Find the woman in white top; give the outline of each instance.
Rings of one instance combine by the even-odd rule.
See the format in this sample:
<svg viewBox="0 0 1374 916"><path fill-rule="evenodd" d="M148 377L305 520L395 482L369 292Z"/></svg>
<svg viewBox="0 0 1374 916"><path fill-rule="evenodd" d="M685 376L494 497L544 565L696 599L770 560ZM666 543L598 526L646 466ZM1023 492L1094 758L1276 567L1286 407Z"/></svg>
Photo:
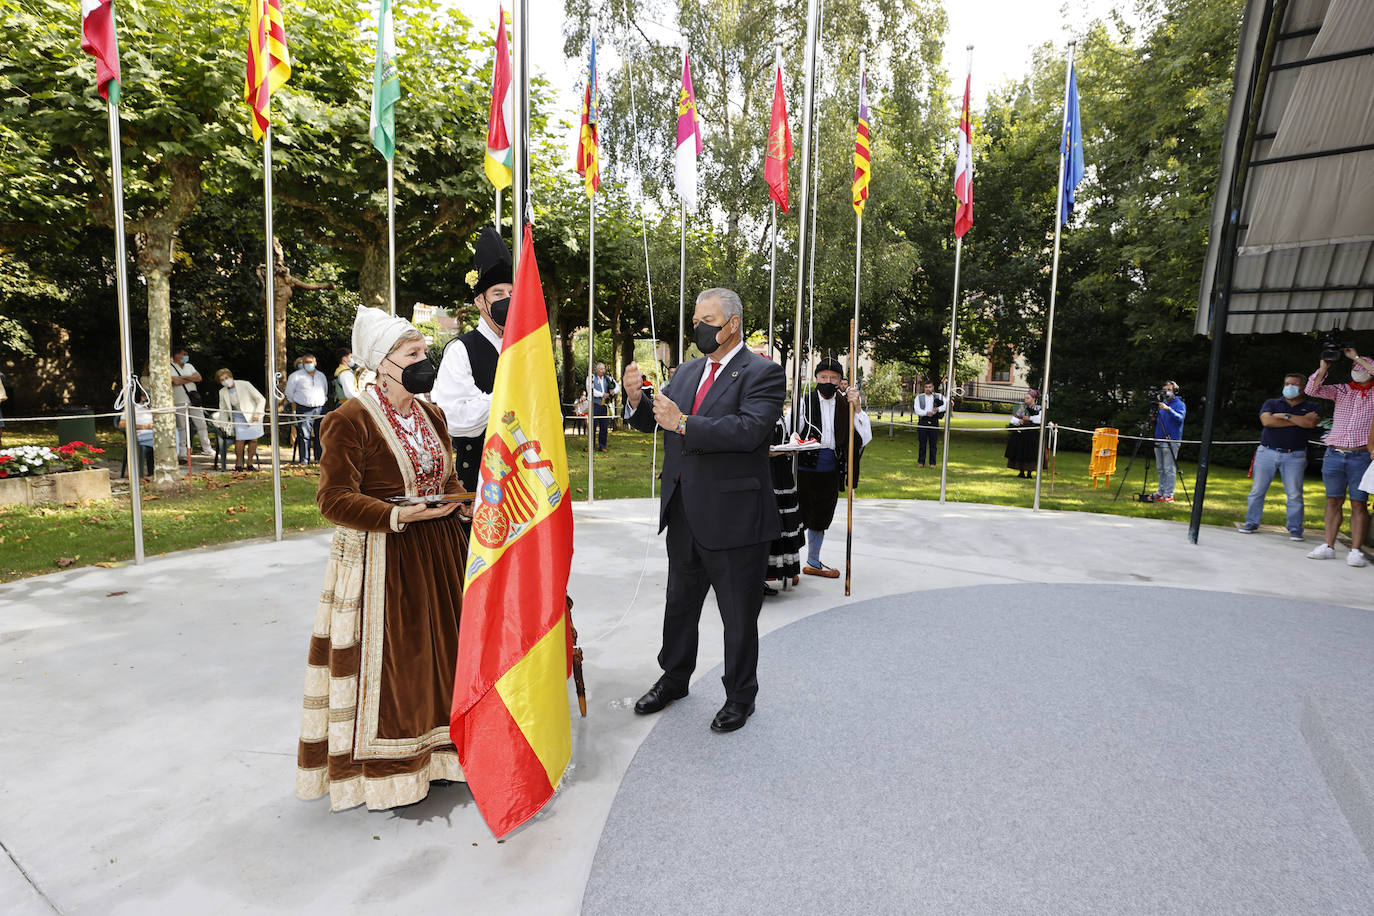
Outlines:
<svg viewBox="0 0 1374 916"><path fill-rule="evenodd" d="M256 470L255 464L258 441L264 434L262 422L267 406L266 398L250 383L243 380L236 380L226 367L215 372L216 381L220 384L219 407L213 419L225 435L232 436L235 441L236 471ZM245 446L248 451L247 464L244 463Z"/></svg>

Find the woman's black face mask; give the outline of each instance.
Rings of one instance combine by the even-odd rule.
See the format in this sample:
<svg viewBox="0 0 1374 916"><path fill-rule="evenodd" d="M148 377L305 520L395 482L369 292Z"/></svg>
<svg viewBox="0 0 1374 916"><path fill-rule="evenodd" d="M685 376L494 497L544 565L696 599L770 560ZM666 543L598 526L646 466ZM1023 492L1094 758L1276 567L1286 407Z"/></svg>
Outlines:
<svg viewBox="0 0 1374 916"><path fill-rule="evenodd" d="M388 357L398 368L402 368L400 382L405 389L412 394L425 394L432 391L437 380L438 368L430 358L426 357L405 367L401 367Z"/></svg>

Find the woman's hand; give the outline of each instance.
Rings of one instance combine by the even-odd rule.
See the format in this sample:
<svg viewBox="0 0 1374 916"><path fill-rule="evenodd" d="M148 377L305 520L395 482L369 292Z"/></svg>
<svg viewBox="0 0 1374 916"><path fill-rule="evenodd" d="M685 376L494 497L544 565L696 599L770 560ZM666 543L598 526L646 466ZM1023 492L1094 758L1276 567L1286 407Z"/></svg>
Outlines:
<svg viewBox="0 0 1374 916"><path fill-rule="evenodd" d="M402 506L398 515L398 521L402 523L431 520L446 517L455 511L459 504L450 502L432 508L423 504L418 504Z"/></svg>

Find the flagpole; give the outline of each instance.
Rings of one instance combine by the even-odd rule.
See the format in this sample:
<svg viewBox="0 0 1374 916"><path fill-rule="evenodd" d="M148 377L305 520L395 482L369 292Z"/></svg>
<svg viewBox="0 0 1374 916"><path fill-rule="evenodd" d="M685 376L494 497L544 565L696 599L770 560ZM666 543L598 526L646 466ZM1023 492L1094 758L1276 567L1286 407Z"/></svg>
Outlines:
<svg viewBox="0 0 1374 916"><path fill-rule="evenodd" d="M680 248L680 283L679 306L678 355L677 364L682 365L684 353L685 316L685 238L686 218L685 201L680 201L680 221L681 225Z"/></svg>
<svg viewBox="0 0 1374 916"><path fill-rule="evenodd" d="M587 460L588 464L588 476L587 499L588 503L594 503L594 455L596 444L597 406L594 402L593 382L595 363L595 305L595 198L593 194L589 199L589 264L588 287L588 373L586 385L589 411Z"/></svg>
<svg viewBox="0 0 1374 916"><path fill-rule="evenodd" d="M396 267L395 244L394 209L394 155L387 159L387 193L388 215L388 248L389 270L389 310L391 315L396 315Z"/></svg>
<svg viewBox="0 0 1374 916"><path fill-rule="evenodd" d="M266 301L266 327L268 383L271 390L269 398L270 440L272 467L274 519L274 536L276 541L282 541L281 473L279 446L277 368L275 358L275 315L273 226L271 152L272 131L270 121L264 133L263 146L266 253L265 287Z"/></svg>
<svg viewBox="0 0 1374 916"><path fill-rule="evenodd" d="M845 557L845 596L851 596L853 521L854 468L855 453L859 445L857 441L855 425L856 405L851 400L848 404L849 432L846 458L847 522ZM857 319L852 319L850 326L850 364L851 386L857 383Z"/></svg>
<svg viewBox="0 0 1374 916"><path fill-rule="evenodd" d="M131 346L131 326L127 295L126 249L122 175L121 134L118 107L114 100L107 99L112 172L112 193L114 212L116 279L121 350L122 392L126 438L126 473L129 478L135 565L143 564L145 558L141 507L141 470L135 410L137 384ZM190 446L188 437L187 446L189 456Z"/></svg>
<svg viewBox="0 0 1374 916"><path fill-rule="evenodd" d="M1038 510L1040 506L1041 482L1044 460L1045 430L1049 415L1052 344L1056 299L1061 236L1065 169L1067 157L1064 148L1064 135L1068 121L1068 93L1072 76L1076 42L1070 41L1064 96L1064 125L1061 129L1061 136L1055 214L1055 235L1052 274L1052 284L1047 323L1045 364L1042 382L1041 420L1038 438L1036 466L1036 480L1033 509Z"/></svg>
<svg viewBox="0 0 1374 916"><path fill-rule="evenodd" d="M495 225L498 235L502 233L501 218L501 191L498 187L495 191Z"/></svg>
<svg viewBox="0 0 1374 916"><path fill-rule="evenodd" d="M801 206L802 219L798 220L798 259L797 298L794 322L793 377L793 430L797 431L801 400L801 386L802 308L805 296L806 264L805 254L808 242L806 215L811 205L812 131L814 109L816 54L819 26L819 13L818 0L808 0L805 57L805 85L802 147Z"/></svg>
<svg viewBox="0 0 1374 916"><path fill-rule="evenodd" d="M514 105L514 128L512 138L512 212L514 244L512 248L513 258L513 273L519 269L520 250L523 244L523 231L529 205L528 200L527 148L529 91L528 82L528 0L514 0L512 12L512 33L514 37L513 59Z"/></svg>
<svg viewBox="0 0 1374 916"><path fill-rule="evenodd" d="M939 503L943 504L946 500L948 461L953 406L954 372L957 338L957 315L960 286L959 282L962 246L962 234L956 237L956 258L954 271L953 290L947 372L944 393L945 408L943 422L943 437L939 499ZM968 56L967 72L971 74L971 65L973 45L967 45ZM972 182L971 170L967 181Z"/></svg>

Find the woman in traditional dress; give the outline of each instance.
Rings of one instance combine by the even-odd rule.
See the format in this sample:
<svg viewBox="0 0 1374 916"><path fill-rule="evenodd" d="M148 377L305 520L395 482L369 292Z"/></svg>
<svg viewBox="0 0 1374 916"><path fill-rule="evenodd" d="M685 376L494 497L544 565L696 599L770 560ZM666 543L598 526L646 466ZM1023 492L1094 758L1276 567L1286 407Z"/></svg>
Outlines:
<svg viewBox="0 0 1374 916"><path fill-rule="evenodd" d="M1008 468L1018 470L1018 478L1033 478L1037 462L1036 458L1042 409L1037 402L1039 392L1035 389L1029 389L1024 397L1023 404L1018 406L1009 425L1011 430L1004 454Z"/></svg>
<svg viewBox="0 0 1374 916"><path fill-rule="evenodd" d="M297 796L308 800L329 793L332 811L365 804L371 809L386 809L423 800L433 780L463 780L449 732L467 543L453 503L400 505L387 501L394 497L460 493L442 411L414 396L430 391L437 373L422 335L409 322L374 308L360 308L354 326L352 352L359 362L377 373L377 384L325 416L321 428L323 452L317 502L324 517L336 525L309 651L302 732L298 753Z"/></svg>
<svg viewBox="0 0 1374 916"><path fill-rule="evenodd" d="M801 570L800 549L806 543L800 511L796 480L793 467L795 455L787 452L770 452L770 469L774 491L778 506L781 530L780 536L771 543L766 578L784 582L789 579L793 585L798 583ZM773 445L784 445L788 439L785 409L774 428ZM775 595L777 590L768 585L766 580L764 586L765 596Z"/></svg>
<svg viewBox="0 0 1374 916"><path fill-rule="evenodd" d="M262 422L267 406L266 398L249 382L235 379L228 368L220 368L215 374L216 381L220 384L219 407L213 419L223 435L232 437L235 444L236 471L255 471L258 442L264 433ZM245 464L245 449L247 449L247 460Z"/></svg>

